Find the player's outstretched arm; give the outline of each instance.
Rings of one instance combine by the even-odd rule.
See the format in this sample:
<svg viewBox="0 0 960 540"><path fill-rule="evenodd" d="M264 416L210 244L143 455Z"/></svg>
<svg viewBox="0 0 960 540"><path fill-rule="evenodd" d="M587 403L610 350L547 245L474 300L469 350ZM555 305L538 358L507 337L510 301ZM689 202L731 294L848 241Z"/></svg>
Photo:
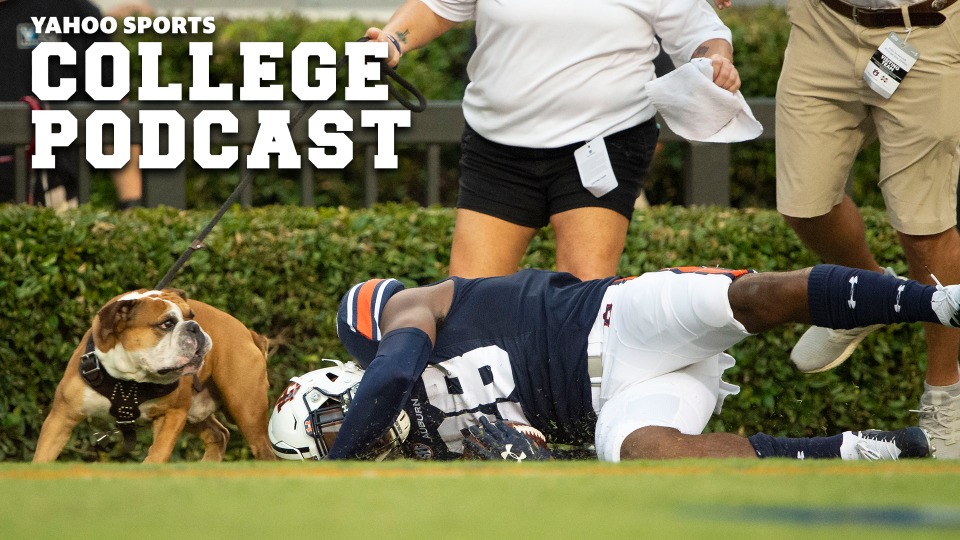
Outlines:
<svg viewBox="0 0 960 540"><path fill-rule="evenodd" d="M333 446L328 455L328 459L354 459L362 457L379 439L395 421L408 398L416 379L423 371L432 350L432 343L426 333L417 328L404 328L388 332L380 342L378 353L366 371Z"/></svg>
<svg viewBox="0 0 960 540"><path fill-rule="evenodd" d="M376 357L369 364L336 440L328 455L328 459L352 459L362 457L391 426L406 403L415 382L424 370L431 354L437 331L437 319L445 315L451 304L454 286L452 280L437 285L400 291L390 298L384 307L380 319L379 328L384 334L379 344Z"/></svg>
<svg viewBox="0 0 960 540"><path fill-rule="evenodd" d="M419 0L407 0L394 14L383 29L369 28L365 35L373 41L386 42L390 44L387 62L391 67L395 67L399 61L401 53L420 48L447 31L458 23L445 19L435 14L432 10Z"/></svg>

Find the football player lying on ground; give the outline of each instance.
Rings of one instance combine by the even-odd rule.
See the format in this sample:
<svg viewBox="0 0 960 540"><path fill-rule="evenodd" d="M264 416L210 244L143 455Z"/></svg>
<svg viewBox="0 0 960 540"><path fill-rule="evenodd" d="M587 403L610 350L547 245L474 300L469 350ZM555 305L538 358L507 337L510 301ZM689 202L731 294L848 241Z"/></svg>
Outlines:
<svg viewBox="0 0 960 540"><path fill-rule="evenodd" d="M415 424L409 438L435 452L462 450L462 431L485 415L530 425L544 433L550 442L576 445L594 440L598 459L609 461L693 457L842 457L851 443L861 455L913 456L935 452L918 429L794 439L757 434L749 438L727 433L701 434L711 414L719 410L725 396L740 390L720 377L735 361L723 351L748 336L791 322L841 329L880 324L923 321L956 327L960 324L960 286L930 286L877 273L830 265L784 273L758 273L706 268L680 268L648 273L633 279L611 278L582 282L568 274L527 269L510 276L475 279L451 278L432 285L407 290L396 280L372 280L353 286L342 301L338 315L338 336L366 372L327 457L331 459L361 458L406 408ZM434 433L420 425L440 421Z"/></svg>
<svg viewBox="0 0 960 540"><path fill-rule="evenodd" d="M462 459L533 461L560 459L591 459L597 456L588 448L563 448L550 450L542 433L531 426L500 419L490 422L487 415L479 414L479 423L470 425L457 436L445 439L436 453L431 446L419 441L440 440L439 432L444 416L422 415L430 406L414 405L415 397L371 449L357 457L379 461L388 457L405 457L423 460L439 460ZM272 412L268 432L274 453L285 460L322 460L335 440L364 372L355 362L344 363L324 359L336 365L293 377ZM841 436L832 438L833 453L822 457L839 457L849 460L873 460L924 457L930 454L929 440L920 428L911 427L893 432L844 432ZM413 413L418 435L410 438L411 418ZM427 365L425 372L440 369L435 365ZM478 420L476 415L464 416L468 422Z"/></svg>

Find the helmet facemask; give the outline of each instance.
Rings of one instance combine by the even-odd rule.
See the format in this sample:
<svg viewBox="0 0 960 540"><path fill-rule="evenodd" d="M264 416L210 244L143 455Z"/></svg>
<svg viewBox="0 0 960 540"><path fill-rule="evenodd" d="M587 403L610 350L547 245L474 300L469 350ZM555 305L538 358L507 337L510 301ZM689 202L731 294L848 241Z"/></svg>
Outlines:
<svg viewBox="0 0 960 540"><path fill-rule="evenodd" d="M310 414L304 421L304 429L307 435L313 438L318 452L312 458L316 460L323 459L329 452L329 448L324 437L324 433L337 434L344 419L350 403L358 385L356 385L338 395L330 395L316 387L303 394L302 398ZM322 402L322 406L311 408L310 402Z"/></svg>
<svg viewBox="0 0 960 540"><path fill-rule="evenodd" d="M351 406L362 376L362 370L355 364L343 364L337 361L332 361L336 366L313 371L300 377L294 377L274 409L270 422L269 431L272 445L277 456L285 459L318 460L326 457L333 443L331 438L337 434ZM388 431L360 458L380 461L386 458L405 440L410 428L409 416L402 411Z"/></svg>
<svg viewBox="0 0 960 540"><path fill-rule="evenodd" d="M311 411L309 416L304 423L305 432L314 439L319 454L313 459L323 459L329 452L329 448L324 438L324 434L338 433L352 402L358 384L339 395L335 396L326 394L319 388L315 388L302 397L310 410L309 399L317 392L328 398L328 403ZM388 457L394 449L398 448L405 439L409 431L409 419L405 411L401 411L398 417L384 435L360 458L381 461Z"/></svg>

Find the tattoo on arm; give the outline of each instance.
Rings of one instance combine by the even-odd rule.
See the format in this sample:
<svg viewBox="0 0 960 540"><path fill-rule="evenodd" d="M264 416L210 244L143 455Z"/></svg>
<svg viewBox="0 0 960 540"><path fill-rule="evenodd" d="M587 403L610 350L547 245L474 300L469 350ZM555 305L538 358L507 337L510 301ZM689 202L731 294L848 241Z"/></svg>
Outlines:
<svg viewBox="0 0 960 540"><path fill-rule="evenodd" d="M692 58L697 58L704 57L709 50L709 46L701 46L696 50L692 56Z"/></svg>
<svg viewBox="0 0 960 540"><path fill-rule="evenodd" d="M399 41L405 44L407 44L407 36L410 32L408 28L407 30L406 30L402 32L395 32L395 35Z"/></svg>

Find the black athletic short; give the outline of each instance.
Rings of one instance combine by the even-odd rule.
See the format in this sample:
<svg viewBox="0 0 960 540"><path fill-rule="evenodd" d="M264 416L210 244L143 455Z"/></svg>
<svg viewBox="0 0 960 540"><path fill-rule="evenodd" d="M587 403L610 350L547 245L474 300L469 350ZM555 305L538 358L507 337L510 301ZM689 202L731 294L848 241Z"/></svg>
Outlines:
<svg viewBox="0 0 960 540"><path fill-rule="evenodd" d="M605 137L605 143L618 184L614 190L598 199L582 185L573 152L586 143L580 142L558 148L539 149L503 145L484 138L467 125L462 136L461 174L457 207L492 216L524 227L539 228L547 225L552 215L576 208L598 207L611 209L631 219L635 204L654 153L659 131L654 119Z"/></svg>

